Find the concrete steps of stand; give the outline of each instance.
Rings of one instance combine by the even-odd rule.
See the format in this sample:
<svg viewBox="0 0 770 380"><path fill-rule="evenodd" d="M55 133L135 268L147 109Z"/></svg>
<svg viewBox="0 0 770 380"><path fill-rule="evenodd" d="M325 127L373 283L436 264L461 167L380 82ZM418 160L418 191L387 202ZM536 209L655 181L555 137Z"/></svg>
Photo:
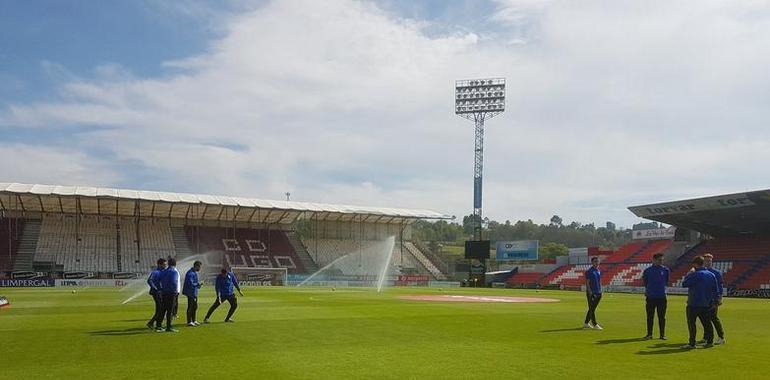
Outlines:
<svg viewBox="0 0 770 380"><path fill-rule="evenodd" d="M172 238L174 245L175 252L178 259L183 259L194 255L194 252L190 248L189 242L184 227L175 227L171 227Z"/></svg>
<svg viewBox="0 0 770 380"><path fill-rule="evenodd" d="M19 246L13 268L14 271L32 271L34 267L34 256L37 248L37 244L40 233L41 225L41 220L27 220L24 225L24 229L19 244Z"/></svg>
<svg viewBox="0 0 770 380"><path fill-rule="evenodd" d="M316 262L314 261L299 237L296 232L292 231L287 231L286 234L288 238L290 243L294 249L297 256L299 257L302 264L305 269L306 273L311 274L316 272L319 268Z"/></svg>
<svg viewBox="0 0 770 380"><path fill-rule="evenodd" d="M428 272L437 280L441 280L442 281L447 279L446 275L439 270L413 243L409 242L403 242L404 245L409 253L413 255L421 265L425 267Z"/></svg>

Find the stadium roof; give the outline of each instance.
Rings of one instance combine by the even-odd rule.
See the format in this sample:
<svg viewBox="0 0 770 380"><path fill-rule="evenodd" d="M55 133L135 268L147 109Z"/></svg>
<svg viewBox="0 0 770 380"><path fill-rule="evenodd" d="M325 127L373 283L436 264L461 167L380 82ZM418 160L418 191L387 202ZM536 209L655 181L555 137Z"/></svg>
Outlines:
<svg viewBox="0 0 770 380"><path fill-rule="evenodd" d="M427 210L387 208L270 200L226 196L117 189L97 187L42 185L37 184L0 183L0 210L31 212L62 213L140 217L173 218L218 221L289 224L301 217L324 221L351 221L372 223L407 224L420 219L451 219L451 216Z"/></svg>
<svg viewBox="0 0 770 380"><path fill-rule="evenodd" d="M770 190L755 191L669 202L629 207L630 211L640 217L708 234L714 236L723 236L749 234L758 235L770 234Z"/></svg>

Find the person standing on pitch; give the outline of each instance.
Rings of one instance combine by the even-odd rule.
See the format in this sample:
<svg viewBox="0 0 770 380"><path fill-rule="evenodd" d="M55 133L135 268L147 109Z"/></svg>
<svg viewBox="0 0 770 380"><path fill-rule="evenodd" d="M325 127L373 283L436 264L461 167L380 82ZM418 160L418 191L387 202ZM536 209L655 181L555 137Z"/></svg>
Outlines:
<svg viewBox="0 0 770 380"><path fill-rule="evenodd" d="M697 328L696 325L696 319L700 320L703 326L706 343L704 347L708 348L713 346L713 328L710 317L712 308L716 301L717 295L717 281L715 276L704 267L704 260L702 256L698 256L693 259L692 263L693 267L683 281L682 286L688 288L687 313L687 321L689 333L689 343L681 348L688 349L695 349Z"/></svg>
<svg viewBox="0 0 770 380"><path fill-rule="evenodd" d="M669 282L670 272L669 268L662 265L663 259L663 254L659 253L653 256L653 265L645 269L642 277L645 288L646 302L647 330L647 335L643 338L648 339L652 339L653 325L654 315L657 309L660 337L661 340L666 340L665 330L667 305L666 288Z"/></svg>
<svg viewBox="0 0 770 380"><path fill-rule="evenodd" d="M147 284L151 287L149 293L153 298L155 306L155 312L151 320L145 325L150 329L160 329L161 327L163 318L162 313L162 301L160 289L161 286L159 281L161 272L166 268L166 260L162 258L157 260L157 266L151 273L147 280Z"/></svg>
<svg viewBox="0 0 770 380"><path fill-rule="evenodd" d="M585 272L586 292L588 303L588 310L584 322L583 329L590 329L603 330L602 326L599 325L596 320L595 311L602 297L601 278L601 273L599 269L599 261L598 257L591 257L591 267Z"/></svg>
<svg viewBox="0 0 770 380"><path fill-rule="evenodd" d="M715 345L720 345L725 343L724 334L724 330L721 321L718 316L718 308L722 305L723 287L723 277L721 271L718 270L712 267L713 261L713 254L708 253L703 255L705 268L715 276L717 281L717 287L718 295L716 301L711 310L710 318L718 337L714 342ZM704 338L704 344L705 342L705 336Z"/></svg>
<svg viewBox="0 0 770 380"><path fill-rule="evenodd" d="M178 330L172 328L172 315L175 302L181 289L180 275L176 267L176 260L173 258L168 258L168 268L161 272L160 277L162 299L163 311L166 321L165 332L178 332Z"/></svg>
<svg viewBox="0 0 770 380"><path fill-rule="evenodd" d="M197 272L199 272L202 266L201 261L195 261L192 268L187 271L185 276L183 289L182 292L187 298L187 326L194 327L199 325L196 317L198 292L201 286Z"/></svg>
<svg viewBox="0 0 770 380"><path fill-rule="evenodd" d="M237 289L239 294L243 296L237 280L234 274L223 267L221 273L217 276L215 284L215 290L217 298L208 311L205 317L204 323L209 323L209 319L211 315L223 302L223 300L227 300L230 304L230 308L226 317L225 322L234 322L231 318L237 307L237 299L234 293L234 288Z"/></svg>

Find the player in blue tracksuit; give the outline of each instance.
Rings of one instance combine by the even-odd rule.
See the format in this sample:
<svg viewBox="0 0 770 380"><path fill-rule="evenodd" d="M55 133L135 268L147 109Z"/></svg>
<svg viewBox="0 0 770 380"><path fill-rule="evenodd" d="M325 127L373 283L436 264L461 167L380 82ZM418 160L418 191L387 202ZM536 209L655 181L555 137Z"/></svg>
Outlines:
<svg viewBox="0 0 770 380"><path fill-rule="evenodd" d="M187 305L187 326L194 327L199 325L196 318L197 306L198 292L201 286L198 276L198 272L201 270L202 264L200 261L195 261L192 268L188 270L185 276L182 293L186 296L188 301Z"/></svg>
<svg viewBox="0 0 770 380"><path fill-rule="evenodd" d="M723 287L723 277L722 272L712 267L713 257L712 253L703 255L705 268L715 276L717 281L717 286L718 296L715 304L711 310L711 321L714 326L718 337L713 344L719 345L725 343L724 334L724 330L720 319L718 316L718 308L722 305Z"/></svg>
<svg viewBox="0 0 770 380"><path fill-rule="evenodd" d="M163 317L162 314L162 302L160 290L160 281L159 283L160 274L166 267L166 260L162 258L157 260L157 267L152 271L147 280L147 284L149 285L150 289L149 293L153 298L155 306L155 312L151 320L146 324L149 329L160 329L161 327Z"/></svg>
<svg viewBox="0 0 770 380"><path fill-rule="evenodd" d="M163 307L163 314L166 319L166 332L178 332L178 330L173 329L171 322L173 317L173 311L178 295L181 290L181 285L179 272L176 268L176 260L173 258L168 258L168 267L160 273L160 289Z"/></svg>
<svg viewBox="0 0 770 380"><path fill-rule="evenodd" d="M204 323L209 323L209 319L211 315L225 299L230 303L230 308L226 317L225 322L234 322L231 318L237 307L237 299L234 293L234 287L241 296L243 296L237 280L235 276L232 272L228 272L227 269L223 268L217 277L215 283L215 290L217 298L208 311L204 320Z"/></svg>
<svg viewBox="0 0 770 380"><path fill-rule="evenodd" d="M689 334L689 344L682 347L689 349L695 348L695 339L697 331L696 323L696 319L700 320L703 326L706 343L704 347L709 347L713 346L713 328L710 317L711 313L711 308L717 303L717 281L715 276L704 267L704 260L702 256L697 256L692 260L693 267L683 281L682 286L688 288L687 313L687 319Z"/></svg>
<svg viewBox="0 0 770 380"><path fill-rule="evenodd" d="M602 330L603 328L596 321L595 311L602 297L601 278L601 273L598 268L599 264L598 256L591 259L591 267L585 272L586 292L588 303L588 310L584 322L583 328L588 329L594 328L592 329Z"/></svg>
<svg viewBox="0 0 770 380"><path fill-rule="evenodd" d="M653 256L653 265L645 269L642 276L645 289L646 300L647 334L644 339L652 339L653 323L655 313L657 309L660 335L660 339L666 340L665 330L667 305L666 288L670 279L670 269L662 265L663 259L663 254L659 253Z"/></svg>

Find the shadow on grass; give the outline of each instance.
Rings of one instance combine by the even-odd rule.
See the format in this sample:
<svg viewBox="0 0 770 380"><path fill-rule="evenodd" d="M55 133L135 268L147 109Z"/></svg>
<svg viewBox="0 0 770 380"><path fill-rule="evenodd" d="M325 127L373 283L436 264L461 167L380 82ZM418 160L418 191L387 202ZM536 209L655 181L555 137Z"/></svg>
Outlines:
<svg viewBox="0 0 770 380"><path fill-rule="evenodd" d="M570 328L560 329L542 330L539 332L543 333L547 333L562 332L577 331L588 330L590 329L585 329L581 327L577 327L579 328Z"/></svg>
<svg viewBox="0 0 770 380"><path fill-rule="evenodd" d="M681 348L687 343L660 343L648 347L652 350L642 350L635 353L638 355L657 355L674 354L681 353L689 351L694 350L689 348Z"/></svg>
<svg viewBox="0 0 770 380"><path fill-rule="evenodd" d="M600 340L595 343L601 345L614 344L631 343L636 342L645 341L646 339L642 337L643 338L632 338L620 339Z"/></svg>
<svg viewBox="0 0 770 380"><path fill-rule="evenodd" d="M152 332L152 330L150 330L146 327L133 327L135 328L121 329L109 330L93 331L89 333L90 335L103 336L122 336L135 335Z"/></svg>

